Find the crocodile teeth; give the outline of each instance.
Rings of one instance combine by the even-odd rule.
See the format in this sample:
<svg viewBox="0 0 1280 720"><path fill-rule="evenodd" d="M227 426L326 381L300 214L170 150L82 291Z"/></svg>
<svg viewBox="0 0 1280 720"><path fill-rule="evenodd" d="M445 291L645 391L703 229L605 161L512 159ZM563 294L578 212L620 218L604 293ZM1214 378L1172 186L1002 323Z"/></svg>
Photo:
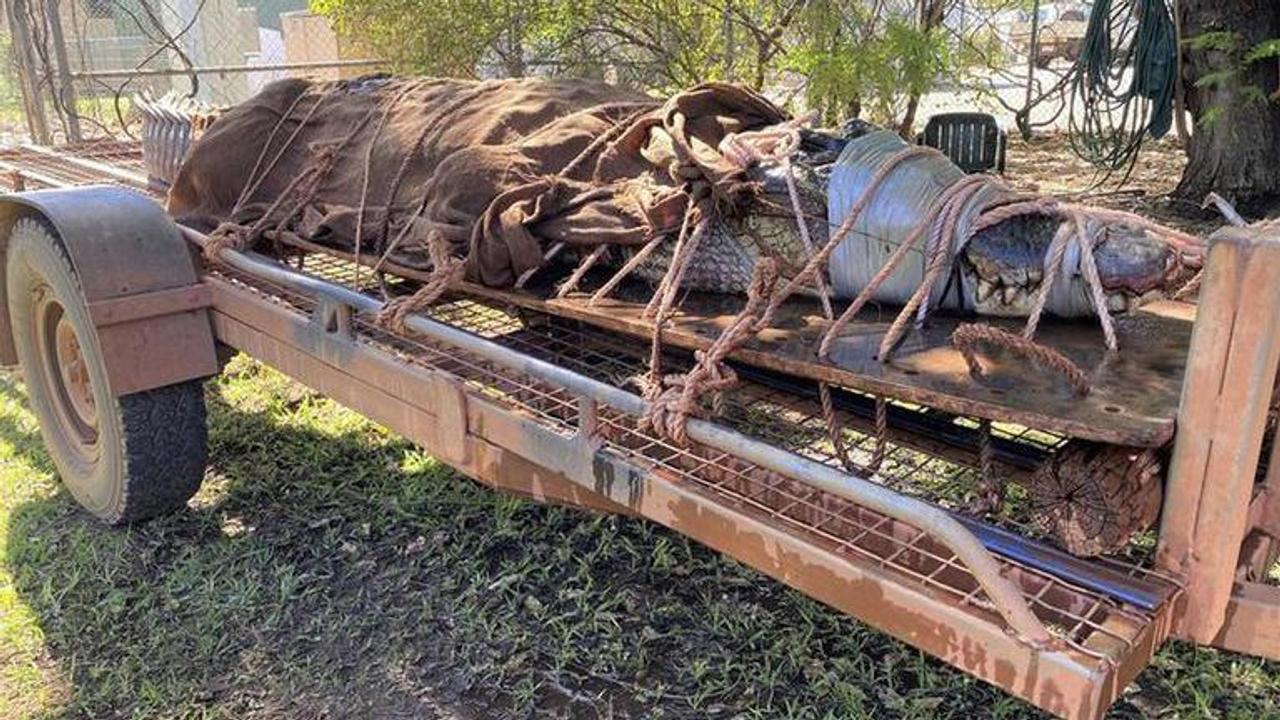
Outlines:
<svg viewBox="0 0 1280 720"><path fill-rule="evenodd" d="M979 279L977 289L977 298L978 302L984 302L990 298L994 293L996 288L995 284L985 279Z"/></svg>
<svg viewBox="0 0 1280 720"><path fill-rule="evenodd" d="M1035 268L1031 268L1027 270L1027 276L1030 283L1038 285L1043 281L1044 273L1043 269L1037 267Z"/></svg>
<svg viewBox="0 0 1280 720"><path fill-rule="evenodd" d="M1018 288L1014 286L1007 286L1003 288L1002 295L1002 302L1006 305L1013 305L1019 294Z"/></svg>

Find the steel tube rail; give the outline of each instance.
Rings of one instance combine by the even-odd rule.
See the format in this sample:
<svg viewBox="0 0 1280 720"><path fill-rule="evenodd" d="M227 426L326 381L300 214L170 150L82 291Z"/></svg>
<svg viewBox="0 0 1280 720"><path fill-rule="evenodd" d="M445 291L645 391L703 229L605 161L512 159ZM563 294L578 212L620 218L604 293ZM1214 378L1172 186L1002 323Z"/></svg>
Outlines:
<svg viewBox="0 0 1280 720"><path fill-rule="evenodd" d="M962 524L941 508L900 494L861 477L845 473L708 421L690 418L687 427L688 436L696 442L736 456L754 464L851 501L876 512L908 523L942 543L967 567L1005 621L1021 640L1039 648L1051 645L1054 639L1045 626L1033 613L1017 585L1000 574L999 566L985 546ZM644 415L649 402L634 394L527 355L449 325L412 313L404 322L409 329L458 348L515 371L561 387L631 415ZM326 297L366 314L376 314L386 306L381 301L333 283L294 271L264 256L223 247L217 257L234 268L300 292ZM208 236L182 226L183 235L203 249L209 241Z"/></svg>

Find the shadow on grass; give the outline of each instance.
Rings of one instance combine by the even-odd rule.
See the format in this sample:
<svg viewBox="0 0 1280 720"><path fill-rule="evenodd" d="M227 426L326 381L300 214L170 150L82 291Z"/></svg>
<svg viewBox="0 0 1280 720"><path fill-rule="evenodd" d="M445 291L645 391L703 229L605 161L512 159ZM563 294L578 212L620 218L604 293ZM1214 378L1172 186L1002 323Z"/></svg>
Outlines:
<svg viewBox="0 0 1280 720"><path fill-rule="evenodd" d="M74 507L65 494L21 505L11 512L7 563L21 597L36 613L46 645L71 689L63 714L76 717L449 718L455 717L678 718L923 718L1040 717L1034 710L680 537L643 521L603 517L501 497L450 472L405 443L305 393L279 392L242 378L215 382L209 396L212 466L200 495L182 512L122 531L103 528ZM0 439L13 445L34 468L50 469L38 436L14 421L0 421ZM1263 717L1274 679L1248 699ZM1230 685L1214 693L1210 707L1241 693ZM1125 703L1119 717L1144 717L1140 704Z"/></svg>

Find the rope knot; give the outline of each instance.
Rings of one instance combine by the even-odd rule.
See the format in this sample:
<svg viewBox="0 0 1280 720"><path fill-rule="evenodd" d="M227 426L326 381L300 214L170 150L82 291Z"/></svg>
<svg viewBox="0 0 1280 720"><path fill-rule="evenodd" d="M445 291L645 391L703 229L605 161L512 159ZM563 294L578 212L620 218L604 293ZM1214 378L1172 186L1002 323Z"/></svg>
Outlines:
<svg viewBox="0 0 1280 720"><path fill-rule="evenodd" d="M434 303L453 286L462 281L465 274L466 263L462 258L450 257L438 264L422 287L411 295L390 300L377 315L375 321L377 325L392 332L402 334L407 331L406 322L408 316L418 310Z"/></svg>
<svg viewBox="0 0 1280 720"><path fill-rule="evenodd" d="M222 221L208 236L208 241L204 247L204 256L211 261L219 261L219 255L224 248L239 251L244 249L249 245L250 229L243 225L229 221Z"/></svg>
<svg viewBox="0 0 1280 720"><path fill-rule="evenodd" d="M720 415L724 408L724 392L736 386L739 381L738 375L727 362L728 356L756 333L758 324L762 321L761 312L772 296L779 274L779 261L775 258L762 258L757 263L748 292L747 303L709 347L695 352L695 364L688 372L659 377L653 372L640 382L650 406L641 422L643 426L678 444L687 442L686 428L689 417L705 415L700 399L709 394L713 397L712 413ZM657 367L656 360L651 362L651 370Z"/></svg>

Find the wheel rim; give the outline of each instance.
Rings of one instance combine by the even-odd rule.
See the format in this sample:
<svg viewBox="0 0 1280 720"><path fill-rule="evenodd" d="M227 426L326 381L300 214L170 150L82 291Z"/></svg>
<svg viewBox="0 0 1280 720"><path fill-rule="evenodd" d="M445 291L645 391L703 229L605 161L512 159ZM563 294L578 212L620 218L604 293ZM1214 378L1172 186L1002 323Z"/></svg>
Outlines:
<svg viewBox="0 0 1280 720"><path fill-rule="evenodd" d="M59 426L70 445L85 464L92 464L96 458L99 433L99 423L93 385L86 359L82 351L80 340L63 306L46 286L36 289L36 338L41 357L44 379L49 389L53 407Z"/></svg>

